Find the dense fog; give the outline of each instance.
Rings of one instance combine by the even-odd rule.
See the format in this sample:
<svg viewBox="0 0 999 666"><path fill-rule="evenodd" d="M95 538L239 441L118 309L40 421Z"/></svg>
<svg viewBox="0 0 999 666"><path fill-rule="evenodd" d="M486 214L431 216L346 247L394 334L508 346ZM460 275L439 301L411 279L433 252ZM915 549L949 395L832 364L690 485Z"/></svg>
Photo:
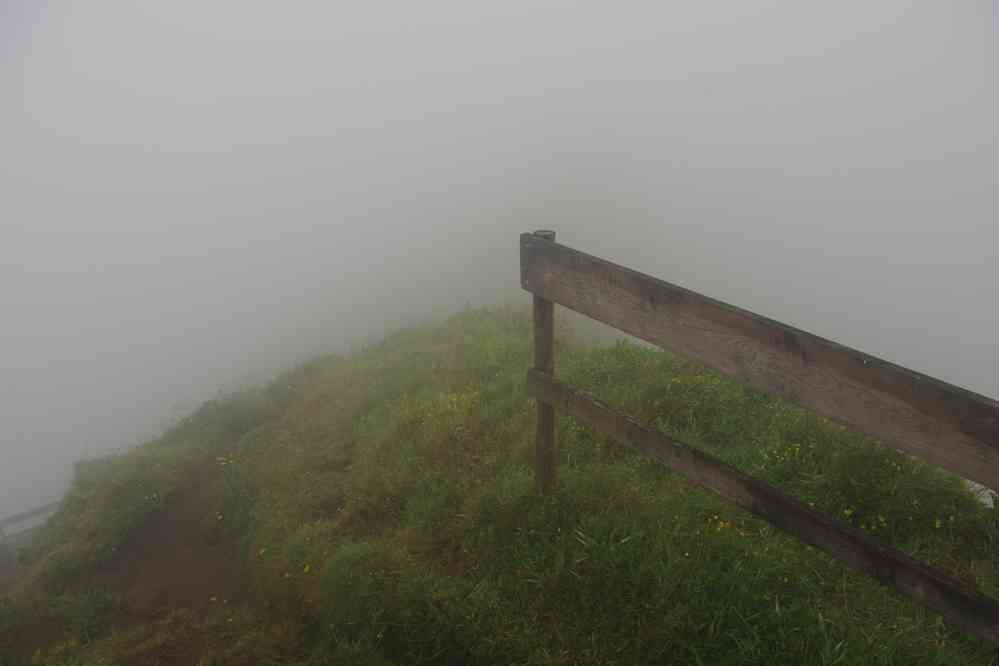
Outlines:
<svg viewBox="0 0 999 666"><path fill-rule="evenodd" d="M464 306L527 300L518 290L517 234L535 228L555 228L561 241L980 392L999 397L999 288L997 10L992 2L503 2L326 2L5 0L0 12L0 516L59 497L75 460L140 443L218 392L255 382L319 352L348 349L407 322L428 320Z"/></svg>

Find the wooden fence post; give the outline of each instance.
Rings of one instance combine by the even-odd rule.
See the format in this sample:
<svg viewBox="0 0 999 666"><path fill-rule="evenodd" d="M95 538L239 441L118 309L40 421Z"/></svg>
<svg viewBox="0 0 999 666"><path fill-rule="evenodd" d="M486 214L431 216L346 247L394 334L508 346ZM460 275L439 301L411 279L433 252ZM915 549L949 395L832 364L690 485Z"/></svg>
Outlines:
<svg viewBox="0 0 999 666"><path fill-rule="evenodd" d="M554 408L538 399L537 411L535 478L538 491L542 494L548 494L553 490L555 482L555 453ZM553 376L554 370L554 302L534 295L533 300L534 352L534 368L540 372ZM555 241L555 231L539 230L534 235L549 241Z"/></svg>
<svg viewBox="0 0 999 666"><path fill-rule="evenodd" d="M779 528L943 615L945 620L999 644L999 602L968 585L806 505L762 481L749 476L606 405L584 391L557 381L554 376L554 309L555 303L652 343L684 355L771 396L786 399L864 433L887 445L994 489L999 489L999 402L770 319L554 242L553 231L537 231L520 235L521 286L533 295L535 367L527 372L527 396L538 400L535 475L538 492L548 495L555 487L554 409L583 422L770 522Z"/></svg>

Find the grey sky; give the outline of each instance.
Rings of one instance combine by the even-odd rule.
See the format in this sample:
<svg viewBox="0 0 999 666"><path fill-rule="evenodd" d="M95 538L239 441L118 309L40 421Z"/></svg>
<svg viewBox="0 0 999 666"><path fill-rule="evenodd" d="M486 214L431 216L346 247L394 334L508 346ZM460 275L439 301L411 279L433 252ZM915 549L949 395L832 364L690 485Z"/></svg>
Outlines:
<svg viewBox="0 0 999 666"><path fill-rule="evenodd" d="M5 0L0 17L0 516L58 495L73 459L136 443L219 390L258 380L311 354L341 348L415 318L517 297L516 234L536 227L554 227L565 242L993 396L999 396L999 267L996 260L999 162L999 98L995 84L997 16L993 3L864 2L377 2L115 1Z"/></svg>

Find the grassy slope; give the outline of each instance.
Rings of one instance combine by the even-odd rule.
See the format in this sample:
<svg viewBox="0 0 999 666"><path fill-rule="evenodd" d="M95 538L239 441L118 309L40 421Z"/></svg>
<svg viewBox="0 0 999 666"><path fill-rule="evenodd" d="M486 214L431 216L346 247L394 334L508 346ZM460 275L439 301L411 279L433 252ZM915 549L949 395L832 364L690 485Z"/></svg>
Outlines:
<svg viewBox="0 0 999 666"><path fill-rule="evenodd" d="M17 597L0 608L0 653L6 639L12 655L32 627L48 624L53 643L36 654L37 663L189 663L194 650L208 663L477 664L913 664L996 663L999 654L882 588L568 419L559 420L559 489L545 499L532 491L533 409L522 388L530 351L530 322L517 311L466 311L436 327L403 331L356 356L322 358L259 390L210 404L172 432L134 452L82 467L66 503L31 554L34 574ZM558 375L696 446L700 446L994 595L996 515L973 500L958 481L786 404L775 402L673 356L627 344L594 349L562 338L557 359ZM197 472L211 479L213 503L206 507L206 537L233 545L252 594L244 604L196 612L178 609L140 623L119 621L128 612L113 592L87 584L141 523Z"/></svg>

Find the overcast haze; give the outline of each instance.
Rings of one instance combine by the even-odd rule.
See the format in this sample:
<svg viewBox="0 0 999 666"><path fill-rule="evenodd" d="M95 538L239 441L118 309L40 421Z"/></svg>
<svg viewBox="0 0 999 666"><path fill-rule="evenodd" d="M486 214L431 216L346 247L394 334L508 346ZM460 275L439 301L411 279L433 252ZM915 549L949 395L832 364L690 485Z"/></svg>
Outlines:
<svg viewBox="0 0 999 666"><path fill-rule="evenodd" d="M517 237L520 231L552 226L562 241L994 397L999 396L999 266L996 262L999 161L995 3L988 2L673 2L669 3L447 2L46 1L0 1L0 516L59 496L75 459L139 443L219 391L258 381L315 353L344 349L403 323L474 305L518 299Z"/></svg>

